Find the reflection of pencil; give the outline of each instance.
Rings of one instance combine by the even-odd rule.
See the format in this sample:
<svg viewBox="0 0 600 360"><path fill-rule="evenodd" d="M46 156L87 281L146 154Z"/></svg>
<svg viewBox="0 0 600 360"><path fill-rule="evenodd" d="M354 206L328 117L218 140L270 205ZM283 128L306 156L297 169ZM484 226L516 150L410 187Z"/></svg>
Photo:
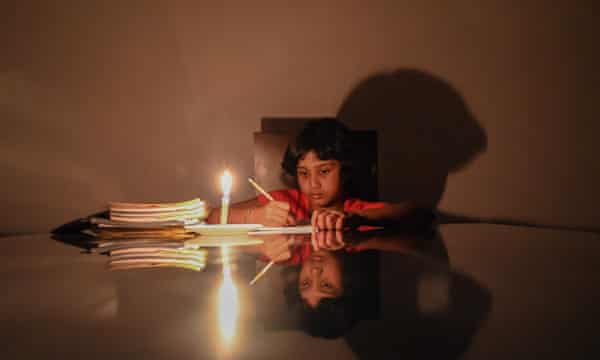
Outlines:
<svg viewBox="0 0 600 360"><path fill-rule="evenodd" d="M272 201L275 199L268 193L259 185L251 178L248 178L248 180L255 188L258 191L268 199L268 200Z"/></svg>
<svg viewBox="0 0 600 360"><path fill-rule="evenodd" d="M265 274L268 270L275 262L276 261L272 260L251 280L250 285L252 285Z"/></svg>

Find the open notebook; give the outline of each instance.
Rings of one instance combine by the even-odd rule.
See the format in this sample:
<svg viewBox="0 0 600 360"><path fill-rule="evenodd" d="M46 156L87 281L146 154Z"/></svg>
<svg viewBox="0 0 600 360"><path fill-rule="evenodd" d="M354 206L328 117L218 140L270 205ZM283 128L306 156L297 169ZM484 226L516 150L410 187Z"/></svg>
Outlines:
<svg viewBox="0 0 600 360"><path fill-rule="evenodd" d="M273 234L310 234L312 230L311 225L277 227L267 227L260 224L196 224L185 226L185 230L197 233L206 236L220 236L250 234L248 235Z"/></svg>
<svg viewBox="0 0 600 360"><path fill-rule="evenodd" d="M301 225L299 226L272 227L261 227L253 231L248 232L251 235L277 234L310 234L312 231L312 225Z"/></svg>

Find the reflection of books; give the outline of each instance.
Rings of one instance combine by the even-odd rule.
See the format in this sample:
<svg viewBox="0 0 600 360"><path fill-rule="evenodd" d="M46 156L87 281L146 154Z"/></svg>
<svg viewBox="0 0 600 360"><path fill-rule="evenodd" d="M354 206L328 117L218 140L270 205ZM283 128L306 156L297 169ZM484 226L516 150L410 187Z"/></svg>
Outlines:
<svg viewBox="0 0 600 360"><path fill-rule="evenodd" d="M95 236L104 239L136 239L141 238L152 239L150 238L158 239L179 240L183 240L193 238L195 234L185 232L182 227L181 229L136 229L132 230L130 229L114 229L106 230L100 229L94 232Z"/></svg>
<svg viewBox="0 0 600 360"><path fill-rule="evenodd" d="M91 224L99 228L105 228L128 229L156 229L176 227L181 227L182 225L181 221L169 221L147 222L137 222L115 221L104 218L93 217L89 219Z"/></svg>
<svg viewBox="0 0 600 360"><path fill-rule="evenodd" d="M115 240L101 240L96 243L96 246L90 249L91 252L100 253L107 253L109 254L114 251L130 249L151 248L167 248L180 249L184 247L184 242L159 239L148 239L139 238L135 239L129 239L125 240L121 239Z"/></svg>
<svg viewBox="0 0 600 360"><path fill-rule="evenodd" d="M144 268L167 267L183 268L198 271L203 270L206 266L207 250L191 250L175 249L163 247L155 247L153 248L133 248L114 250L110 252L111 258L108 264L110 270L123 270Z"/></svg>

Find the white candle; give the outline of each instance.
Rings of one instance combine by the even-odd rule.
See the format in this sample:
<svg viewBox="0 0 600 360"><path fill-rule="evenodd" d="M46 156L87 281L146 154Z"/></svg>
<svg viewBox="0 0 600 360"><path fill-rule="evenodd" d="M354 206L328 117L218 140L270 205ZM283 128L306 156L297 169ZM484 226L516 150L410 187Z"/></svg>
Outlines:
<svg viewBox="0 0 600 360"><path fill-rule="evenodd" d="M220 224L228 224L228 212L230 200L230 196L232 184L232 177L229 171L225 169L225 171L221 177L221 185L223 194L221 204L221 211Z"/></svg>

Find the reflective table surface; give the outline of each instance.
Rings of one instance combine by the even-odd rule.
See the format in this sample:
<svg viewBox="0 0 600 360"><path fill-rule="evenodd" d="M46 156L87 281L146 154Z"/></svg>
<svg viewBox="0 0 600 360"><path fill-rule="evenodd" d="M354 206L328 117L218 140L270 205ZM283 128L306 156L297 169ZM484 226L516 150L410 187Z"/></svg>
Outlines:
<svg viewBox="0 0 600 360"><path fill-rule="evenodd" d="M306 359L332 357L337 359L442 358L588 358L599 351L596 326L599 320L600 238L595 234L525 229L487 225L449 225L419 241L398 232L366 236L345 233L341 241L350 246L334 251L312 249L310 237L263 236L264 246L230 247L230 257L224 265L221 248L209 248L206 268L201 271L173 268L160 268L108 271L108 255L87 252L77 238L43 234L0 237L0 282L3 290L0 299L0 330L3 358L19 358L270 359ZM281 259L251 287L248 282L267 264L271 255ZM289 253L273 255L272 250L282 242L290 244Z"/></svg>

